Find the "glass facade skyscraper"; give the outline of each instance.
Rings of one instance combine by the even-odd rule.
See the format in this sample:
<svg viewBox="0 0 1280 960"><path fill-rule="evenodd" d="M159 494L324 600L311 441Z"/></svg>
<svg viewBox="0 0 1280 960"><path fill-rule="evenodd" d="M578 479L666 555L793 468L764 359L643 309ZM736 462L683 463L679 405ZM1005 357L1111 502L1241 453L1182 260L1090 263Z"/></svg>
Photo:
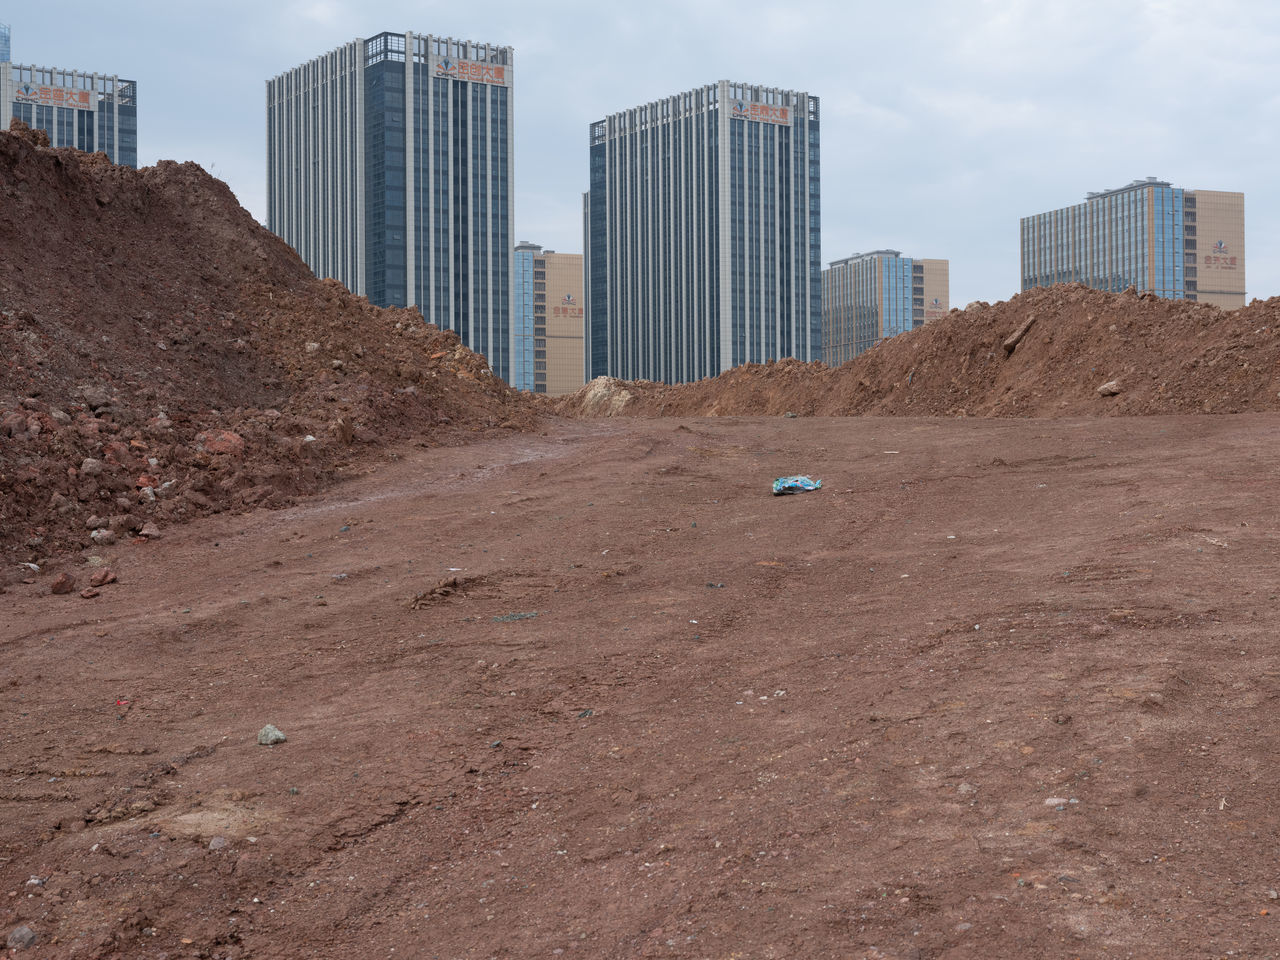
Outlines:
<svg viewBox="0 0 1280 960"><path fill-rule="evenodd" d="M878 250L833 262L822 274L823 361L832 367L852 359L884 339L920 326L945 314L949 308L949 262L944 260L903 257L898 250Z"/></svg>
<svg viewBox="0 0 1280 960"><path fill-rule="evenodd" d="M686 382L718 374L740 364L787 357L818 360L821 350L820 101L808 93L722 81L615 114L590 126L589 192L584 197L586 336L585 375Z"/></svg>
<svg viewBox="0 0 1280 960"><path fill-rule="evenodd" d="M10 27L0 23L0 129L7 130L13 117L33 128L46 131L53 147L71 147L87 152L104 152L114 163L137 168L137 83L117 76L11 63Z"/></svg>
<svg viewBox="0 0 1280 960"><path fill-rule="evenodd" d="M407 32L357 39L267 82L268 228L288 242L320 277L333 277L377 305L417 306L429 322L457 332L468 347L485 355L495 373L511 382L512 372L513 193L513 48Z"/></svg>
<svg viewBox="0 0 1280 960"><path fill-rule="evenodd" d="M1120 292L1130 287L1170 299L1200 301L1227 308L1243 306L1245 295L1243 194L1215 191L1190 191L1152 177L1112 190L1089 193L1084 203L1022 218L1020 226L1021 290L1074 281L1102 291Z"/></svg>

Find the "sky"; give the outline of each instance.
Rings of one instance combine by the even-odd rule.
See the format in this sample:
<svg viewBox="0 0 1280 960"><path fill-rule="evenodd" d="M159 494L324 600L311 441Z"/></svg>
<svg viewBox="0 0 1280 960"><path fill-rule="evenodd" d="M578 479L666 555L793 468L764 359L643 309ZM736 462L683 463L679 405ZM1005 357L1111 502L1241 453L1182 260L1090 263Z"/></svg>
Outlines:
<svg viewBox="0 0 1280 960"><path fill-rule="evenodd" d="M1248 296L1280 295L1280 5L1271 0L915 0L911 4L878 2L648 0L644 3L562 2L289 0L105 4L64 2L0 6L0 21L11 24L13 62L114 74L138 82L140 166L167 159L195 161L228 184L251 214L265 222L265 86L266 80L355 38L406 31L514 46L516 237L563 252L582 252L581 195L587 186L588 125L612 113L723 79L807 92L821 98L823 262L881 248L950 261L951 305L1007 299L1019 290L1018 218L1083 201L1085 195L1151 175L1188 188L1244 192Z"/></svg>

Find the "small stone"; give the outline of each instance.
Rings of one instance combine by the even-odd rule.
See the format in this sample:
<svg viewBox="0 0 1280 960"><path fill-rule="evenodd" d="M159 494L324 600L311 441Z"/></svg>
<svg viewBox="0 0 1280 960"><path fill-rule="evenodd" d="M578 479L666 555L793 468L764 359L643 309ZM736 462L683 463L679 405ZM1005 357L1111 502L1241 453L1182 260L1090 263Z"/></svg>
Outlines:
<svg viewBox="0 0 1280 960"><path fill-rule="evenodd" d="M85 599L92 599L100 596L100 591L93 588L86 588L80 592L80 596Z"/></svg>
<svg viewBox="0 0 1280 960"><path fill-rule="evenodd" d="M80 473L85 476L97 476L102 474L104 467L102 461L94 458L85 458L80 465Z"/></svg>
<svg viewBox="0 0 1280 960"><path fill-rule="evenodd" d="M150 540L160 539L162 536L161 531L153 521L149 521L143 525L139 532L140 535Z"/></svg>
<svg viewBox="0 0 1280 960"><path fill-rule="evenodd" d="M117 540L117 534L111 530L105 528L92 530L91 537L95 544L102 546L109 546L115 544Z"/></svg>
<svg viewBox="0 0 1280 960"><path fill-rule="evenodd" d="M1051 807L1062 806L1068 804L1070 800L1067 798L1051 797L1046 799L1042 802L1044 806L1053 806Z"/></svg>
<svg viewBox="0 0 1280 960"><path fill-rule="evenodd" d="M286 742L287 738L285 734L273 725L269 724L262 728L257 737L257 744L271 746L281 743Z"/></svg>
<svg viewBox="0 0 1280 960"><path fill-rule="evenodd" d="M973 924L967 922L963 922L956 925L954 929L958 932L964 932L973 928Z"/></svg>
<svg viewBox="0 0 1280 960"><path fill-rule="evenodd" d="M27 949L33 946L37 940L36 934L27 925L20 925L12 930L7 939L7 948L13 950L18 950Z"/></svg>
<svg viewBox="0 0 1280 960"><path fill-rule="evenodd" d="M85 522L87 528L93 530L108 526L108 520L93 514Z"/></svg>
<svg viewBox="0 0 1280 960"><path fill-rule="evenodd" d="M220 850L225 848L229 845L229 841L225 837L217 836L210 840L208 847L211 850Z"/></svg>
<svg viewBox="0 0 1280 960"><path fill-rule="evenodd" d="M1280 899L1280 892L1274 889L1270 889L1267 894L1268 898L1272 900Z"/></svg>
<svg viewBox="0 0 1280 960"><path fill-rule="evenodd" d="M68 594L74 591L76 586L75 579L69 574L64 572L59 574L51 584L50 593L59 595Z"/></svg>
<svg viewBox="0 0 1280 960"><path fill-rule="evenodd" d="M117 581L117 575L109 568L103 568L96 571L90 578L89 583L90 587L100 587Z"/></svg>
<svg viewBox="0 0 1280 960"><path fill-rule="evenodd" d="M309 354L314 354L320 350L321 346L318 342L307 342L305 345L305 351Z"/></svg>
<svg viewBox="0 0 1280 960"><path fill-rule="evenodd" d="M963 795L971 795L976 793L978 788L972 784L967 782L963 782L958 785L957 792Z"/></svg>
<svg viewBox="0 0 1280 960"><path fill-rule="evenodd" d="M1103 396L1111 396L1118 395L1122 390L1118 380L1112 380L1100 385L1097 389L1097 393Z"/></svg>

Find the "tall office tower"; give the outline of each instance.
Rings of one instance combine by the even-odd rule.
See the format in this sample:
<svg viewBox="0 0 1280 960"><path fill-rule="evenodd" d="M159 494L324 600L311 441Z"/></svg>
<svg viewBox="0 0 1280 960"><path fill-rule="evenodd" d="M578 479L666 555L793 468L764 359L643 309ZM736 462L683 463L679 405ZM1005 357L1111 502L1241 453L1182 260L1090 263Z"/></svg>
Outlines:
<svg viewBox="0 0 1280 960"><path fill-rule="evenodd" d="M53 147L71 147L88 152L104 152L115 163L137 168L137 82L109 75L11 63L10 26L0 23L0 129L8 130L11 120L16 117L34 129L45 130Z"/></svg>
<svg viewBox="0 0 1280 960"><path fill-rule="evenodd" d="M512 304L513 48L405 32L357 39L267 82L268 228L288 242L320 277L333 277L377 305L417 306L428 321L459 333L466 346L485 355L497 375L511 379Z"/></svg>
<svg viewBox="0 0 1280 960"><path fill-rule="evenodd" d="M949 260L906 258L897 250L878 250L833 262L822 274L823 359L830 367L842 364L887 338L922 325L944 315L949 310Z"/></svg>
<svg viewBox="0 0 1280 960"><path fill-rule="evenodd" d="M590 189L584 199L587 317L587 378L603 375L677 383L713 376L738 364L785 357L819 359L821 348L820 163L819 100L807 93L722 81L611 115L590 127Z"/></svg>
<svg viewBox="0 0 1280 960"><path fill-rule="evenodd" d="M516 373L511 384L519 389L551 395L563 395L577 390L584 384L584 360L583 255L564 254L542 249L539 245L523 242L516 246L516 336L514 350Z"/></svg>
<svg viewBox="0 0 1280 960"><path fill-rule="evenodd" d="M1024 218L1020 222L1021 290L1067 282L1079 282L1096 289L1117 292L1133 287L1165 298L1193 300L1231 309L1245 305L1244 197L1242 193L1173 188L1168 182L1149 177L1113 190L1089 193L1084 203Z"/></svg>

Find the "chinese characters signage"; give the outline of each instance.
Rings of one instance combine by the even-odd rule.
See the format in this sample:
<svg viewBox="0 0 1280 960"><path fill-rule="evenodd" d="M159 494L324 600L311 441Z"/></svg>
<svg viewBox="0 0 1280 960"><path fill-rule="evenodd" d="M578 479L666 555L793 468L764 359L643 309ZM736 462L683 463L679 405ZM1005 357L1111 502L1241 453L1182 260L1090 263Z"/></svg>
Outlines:
<svg viewBox="0 0 1280 960"><path fill-rule="evenodd" d="M478 82L503 86L507 85L505 66L475 61L459 60L446 58L436 62L435 75L463 81Z"/></svg>
<svg viewBox="0 0 1280 960"><path fill-rule="evenodd" d="M775 106L764 104L752 103L739 100L734 102L731 111L731 117L789 126L791 123L790 108L785 106Z"/></svg>
<svg viewBox="0 0 1280 960"><path fill-rule="evenodd" d="M557 317L583 317L584 313L582 307L572 306L555 306L553 309L553 315Z"/></svg>
<svg viewBox="0 0 1280 960"><path fill-rule="evenodd" d="M1213 254L1206 254L1203 258L1203 265L1206 267L1215 267L1221 270L1236 270L1238 258L1235 256L1229 256Z"/></svg>
<svg viewBox="0 0 1280 960"><path fill-rule="evenodd" d="M17 86L14 93L14 102L80 109L92 109L89 91L47 86L38 86L24 83Z"/></svg>

